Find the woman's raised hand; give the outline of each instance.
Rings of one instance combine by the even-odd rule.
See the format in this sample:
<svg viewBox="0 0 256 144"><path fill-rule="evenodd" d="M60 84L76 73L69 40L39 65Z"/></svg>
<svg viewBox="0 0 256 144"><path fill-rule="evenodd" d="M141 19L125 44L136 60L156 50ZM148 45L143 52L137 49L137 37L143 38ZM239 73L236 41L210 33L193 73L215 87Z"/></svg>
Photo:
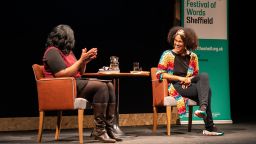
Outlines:
<svg viewBox="0 0 256 144"><path fill-rule="evenodd" d="M87 63L96 58L97 56L97 48L93 48L88 51L87 52L87 48L83 48L85 49L82 49L82 53L80 59L81 59Z"/></svg>

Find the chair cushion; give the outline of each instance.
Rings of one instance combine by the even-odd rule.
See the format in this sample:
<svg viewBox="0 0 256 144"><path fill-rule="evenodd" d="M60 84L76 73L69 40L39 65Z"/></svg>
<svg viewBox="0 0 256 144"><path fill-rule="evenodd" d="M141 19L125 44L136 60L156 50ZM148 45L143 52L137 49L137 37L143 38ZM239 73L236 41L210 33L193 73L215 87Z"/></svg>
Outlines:
<svg viewBox="0 0 256 144"><path fill-rule="evenodd" d="M170 105L171 106L176 106L177 104L177 103L174 97L170 96L165 96L164 99L164 106ZM194 106L195 105L196 107L197 103L197 102L190 99L188 99L188 105Z"/></svg>
<svg viewBox="0 0 256 144"><path fill-rule="evenodd" d="M86 108L87 100L83 98L75 98L74 107L74 109L85 109Z"/></svg>
<svg viewBox="0 0 256 144"><path fill-rule="evenodd" d="M164 106L170 105L171 106L176 106L177 104L177 103L174 97L170 96L165 96L164 99Z"/></svg>

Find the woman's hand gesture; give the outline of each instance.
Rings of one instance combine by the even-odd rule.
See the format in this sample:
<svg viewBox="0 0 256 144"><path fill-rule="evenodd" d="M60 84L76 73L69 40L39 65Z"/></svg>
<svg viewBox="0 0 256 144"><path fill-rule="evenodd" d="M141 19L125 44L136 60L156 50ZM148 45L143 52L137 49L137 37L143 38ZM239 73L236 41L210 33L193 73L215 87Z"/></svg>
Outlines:
<svg viewBox="0 0 256 144"><path fill-rule="evenodd" d="M82 49L82 53L80 59L86 63L90 63L89 62L97 57L97 48L93 48L88 51L87 52L87 48L83 48L85 49Z"/></svg>

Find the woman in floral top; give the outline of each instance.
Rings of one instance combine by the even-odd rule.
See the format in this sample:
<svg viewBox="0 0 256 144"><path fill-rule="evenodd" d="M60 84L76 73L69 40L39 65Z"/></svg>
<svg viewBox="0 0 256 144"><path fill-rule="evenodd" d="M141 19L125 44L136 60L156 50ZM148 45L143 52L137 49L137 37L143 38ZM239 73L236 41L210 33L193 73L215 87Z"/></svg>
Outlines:
<svg viewBox="0 0 256 144"><path fill-rule="evenodd" d="M163 52L158 63L157 76L159 80L166 79L169 81L168 88L169 95L174 97L177 102L177 107L180 117L183 117L186 113L186 106L187 98L197 101L200 105L199 109L195 111L195 115L199 117L204 119L205 125L205 130L203 130L203 135L223 135L224 133L217 130L216 126L214 125L212 116L211 107L211 90L209 85L208 74L206 73L199 73L199 69L198 58L196 54L191 51L196 49L198 45L198 38L196 34L192 29L178 26L171 28L168 34L168 42L172 48L167 50Z"/></svg>

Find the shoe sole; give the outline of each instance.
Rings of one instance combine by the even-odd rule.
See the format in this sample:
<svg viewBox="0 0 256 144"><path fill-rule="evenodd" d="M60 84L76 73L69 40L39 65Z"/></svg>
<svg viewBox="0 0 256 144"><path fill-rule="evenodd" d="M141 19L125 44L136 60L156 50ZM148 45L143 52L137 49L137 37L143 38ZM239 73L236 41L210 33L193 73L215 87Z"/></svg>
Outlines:
<svg viewBox="0 0 256 144"><path fill-rule="evenodd" d="M202 118L206 118L206 115L199 112L196 112L194 113L197 117Z"/></svg>
<svg viewBox="0 0 256 144"><path fill-rule="evenodd" d="M223 136L225 134L222 132L210 132L206 130L204 130L203 133L204 136Z"/></svg>

